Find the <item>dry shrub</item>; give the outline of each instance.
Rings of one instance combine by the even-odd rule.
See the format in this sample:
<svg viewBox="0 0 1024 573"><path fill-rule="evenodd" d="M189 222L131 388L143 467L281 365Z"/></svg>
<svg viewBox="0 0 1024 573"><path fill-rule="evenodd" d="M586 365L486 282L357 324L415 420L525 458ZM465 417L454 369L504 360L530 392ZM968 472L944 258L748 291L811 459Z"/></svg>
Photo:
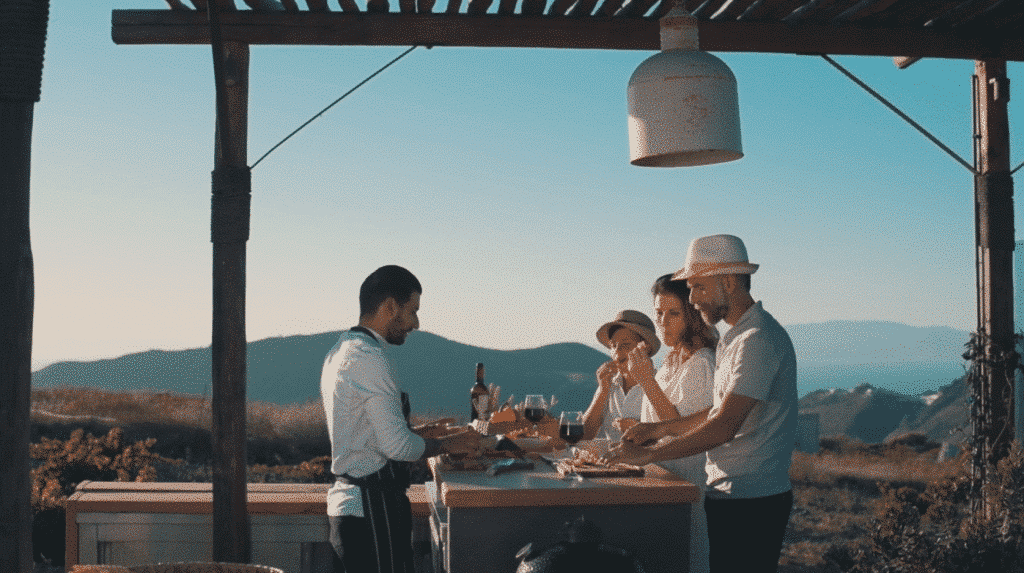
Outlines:
<svg viewBox="0 0 1024 573"><path fill-rule="evenodd" d="M64 558L64 523L66 502L79 483L85 480L108 481L155 481L157 476L154 463L176 463L151 452L155 439L127 444L121 428L113 428L105 436L96 437L79 429L74 431L68 440L43 438L41 442L30 445L30 455L36 462L31 472L32 487L31 500L34 512L33 529L34 552L37 561L48 559L56 563L62 563Z"/></svg>
<svg viewBox="0 0 1024 573"><path fill-rule="evenodd" d="M251 483L330 483L334 481L334 476L330 473L331 456L320 456L296 465L280 465L270 466L262 464L255 464L248 467L247 481Z"/></svg>

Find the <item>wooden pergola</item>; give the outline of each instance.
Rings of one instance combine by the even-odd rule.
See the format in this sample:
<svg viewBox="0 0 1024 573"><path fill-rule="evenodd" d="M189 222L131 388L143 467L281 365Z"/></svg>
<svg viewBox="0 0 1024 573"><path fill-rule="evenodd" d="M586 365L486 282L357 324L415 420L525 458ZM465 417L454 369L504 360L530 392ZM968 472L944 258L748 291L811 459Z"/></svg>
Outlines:
<svg viewBox="0 0 1024 573"><path fill-rule="evenodd" d="M166 0L169 10L113 10L112 37L116 44L212 44L218 99L218 128L212 198L213 282L213 357L214 523L213 558L218 561L246 562L250 551L245 510L245 243L248 238L250 183L246 152L249 45L289 45L432 46L659 50L659 18L671 8L672 0L451 0L445 5L432 0L366 0L364 7L351 0L257 0L244 0L244 8L229 0ZM986 335L986 352L994 356L1012 347L1013 319L1012 253L1014 246L1012 179L1009 150L1007 61L1024 61L1024 3L1017 0L684 0L683 5L698 19L701 49L713 52L761 52L765 53L892 56L902 68L923 57L975 60L975 206L978 277L978 332ZM1005 373L991 369L984 374L997 420L1013 420L1012 406L1003 399L1010 390ZM0 361L3 384L26 393L30 383L9 364L29 364L29 355L11 354L13 362ZM25 283L12 280L0 284L0 306L8 300L24 300ZM0 483L13 484L20 467L17 459L0 471ZM20 428L29 424L26 403L7 418ZM0 523L0 547L11 547L4 538L9 530ZM17 563L12 556L0 555L0 563ZM5 297L10 286L20 298ZM31 333L31 300L29 295L29 337ZM0 239L0 251L10 243ZM27 205L27 177L23 189ZM0 0L6 2L46 0Z"/></svg>

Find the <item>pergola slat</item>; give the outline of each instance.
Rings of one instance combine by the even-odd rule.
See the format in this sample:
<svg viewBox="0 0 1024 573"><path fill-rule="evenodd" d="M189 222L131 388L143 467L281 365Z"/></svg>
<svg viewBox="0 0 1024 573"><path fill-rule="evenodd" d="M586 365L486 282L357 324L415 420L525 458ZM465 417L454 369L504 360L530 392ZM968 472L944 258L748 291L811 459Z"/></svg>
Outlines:
<svg viewBox="0 0 1024 573"><path fill-rule="evenodd" d="M589 16L593 13L598 0L578 0L570 9L567 13L567 16L574 17L584 17Z"/></svg>
<svg viewBox="0 0 1024 573"><path fill-rule="evenodd" d="M498 15L510 15L514 14L517 4L517 0L499 0Z"/></svg>
<svg viewBox="0 0 1024 573"><path fill-rule="evenodd" d="M193 5L197 11L207 11L207 0L190 0Z"/></svg>
<svg viewBox="0 0 1024 573"><path fill-rule="evenodd" d="M306 0L307 5L310 12L321 13L329 12L330 10L327 3L327 0Z"/></svg>
<svg viewBox="0 0 1024 573"><path fill-rule="evenodd" d="M282 3L286 11L293 13L295 13L299 11L298 5L295 0L282 0Z"/></svg>
<svg viewBox="0 0 1024 573"><path fill-rule="evenodd" d="M723 5L728 3L733 0L704 0L691 10L688 10L693 16L704 19L708 19L713 14L719 10Z"/></svg>
<svg viewBox="0 0 1024 573"><path fill-rule="evenodd" d="M448 0L448 4L445 11L446 14L455 15L460 12L462 0Z"/></svg>
<svg viewBox="0 0 1024 573"><path fill-rule="evenodd" d="M361 12L358 6L354 0L338 0L339 8L345 13L357 13Z"/></svg>
<svg viewBox="0 0 1024 573"><path fill-rule="evenodd" d="M367 12L376 13L386 13L390 11L390 5L388 0L367 0L367 6L366 8Z"/></svg>
<svg viewBox="0 0 1024 573"><path fill-rule="evenodd" d="M609 17L614 15L621 7L625 0L602 0L594 13L598 16L605 16Z"/></svg>
<svg viewBox="0 0 1024 573"><path fill-rule="evenodd" d="M525 16L537 16L542 15L546 6L546 0L522 0L521 7L521 13Z"/></svg>
<svg viewBox="0 0 1024 573"><path fill-rule="evenodd" d="M742 15L744 20L757 21L778 21L792 13L806 3L806 0L780 0L776 1L765 1L750 9Z"/></svg>
<svg viewBox="0 0 1024 573"><path fill-rule="evenodd" d="M493 2L493 0L470 0L467 9L467 14L476 15L486 14Z"/></svg>
<svg viewBox="0 0 1024 573"><path fill-rule="evenodd" d="M859 21L866 25L880 25L884 23L894 26L922 25L931 18L933 14L945 12L955 7L959 2L955 0L899 0L887 8Z"/></svg>
<svg viewBox="0 0 1024 573"><path fill-rule="evenodd" d="M642 17L647 13L656 1L657 0L628 0L614 15L618 17Z"/></svg>
<svg viewBox="0 0 1024 573"><path fill-rule="evenodd" d="M890 6L900 0L862 0L834 18L832 22L837 24L841 23L854 21L866 18L874 14L885 10Z"/></svg>
<svg viewBox="0 0 1024 573"><path fill-rule="evenodd" d="M753 5L757 0L731 0L725 4L708 18L719 20L735 20Z"/></svg>
<svg viewBox="0 0 1024 573"><path fill-rule="evenodd" d="M547 11L549 16L565 16L570 8L576 3L576 0L553 0Z"/></svg>
<svg viewBox="0 0 1024 573"><path fill-rule="evenodd" d="M184 4L179 0L165 0L169 6L173 10L192 10Z"/></svg>
<svg viewBox="0 0 1024 573"><path fill-rule="evenodd" d="M400 12L407 14L415 14L417 10L416 4L416 0L399 0L399 8Z"/></svg>
<svg viewBox="0 0 1024 573"><path fill-rule="evenodd" d="M419 45L487 47L533 47L630 50L660 50L658 23L654 18L563 18L517 16L425 14L273 13L242 11L222 14L223 38L256 45ZM1024 61L1024 40L1019 36L998 36L980 31L977 35L920 28L873 28L811 24L788 25L776 22L741 22L699 21L701 48L713 52L759 52L764 53L862 55L976 59L999 57L1014 61ZM112 40L119 44L209 44L209 29L204 12L167 10L113 10Z"/></svg>
<svg viewBox="0 0 1024 573"><path fill-rule="evenodd" d="M817 0L810 2L792 13L784 21L790 22L795 21L826 23L850 7L853 1L849 0Z"/></svg>
<svg viewBox="0 0 1024 573"><path fill-rule="evenodd" d="M651 13L651 18L659 19L665 15L671 8L673 4L673 0L660 0Z"/></svg>
<svg viewBox="0 0 1024 573"><path fill-rule="evenodd" d="M417 14L425 14L432 13L436 0L416 0Z"/></svg>

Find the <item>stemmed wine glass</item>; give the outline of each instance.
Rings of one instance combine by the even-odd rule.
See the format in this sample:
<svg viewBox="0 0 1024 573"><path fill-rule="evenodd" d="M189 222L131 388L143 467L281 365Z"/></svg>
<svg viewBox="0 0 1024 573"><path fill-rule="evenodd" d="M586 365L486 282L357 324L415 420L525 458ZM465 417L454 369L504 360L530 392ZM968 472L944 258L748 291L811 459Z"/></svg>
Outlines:
<svg viewBox="0 0 1024 573"><path fill-rule="evenodd" d="M583 412L579 411L566 411L561 414L559 426L559 437L570 445L569 451L570 455L570 460L576 458L576 448L572 447L584 437L584 423ZM577 480L581 480L583 478L573 469L570 475Z"/></svg>
<svg viewBox="0 0 1024 573"><path fill-rule="evenodd" d="M535 425L543 419L546 414L548 406L542 395L527 395L525 399L523 415L527 419Z"/></svg>

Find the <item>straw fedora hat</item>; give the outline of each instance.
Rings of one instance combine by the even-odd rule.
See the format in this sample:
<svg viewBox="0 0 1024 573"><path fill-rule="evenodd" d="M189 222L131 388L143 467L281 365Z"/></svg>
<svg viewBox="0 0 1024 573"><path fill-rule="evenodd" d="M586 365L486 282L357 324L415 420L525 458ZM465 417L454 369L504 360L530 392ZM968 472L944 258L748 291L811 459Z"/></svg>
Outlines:
<svg viewBox="0 0 1024 573"><path fill-rule="evenodd" d="M683 280L695 277L701 277L732 274L752 274L758 269L759 265L749 263L746 249L741 239L731 235L722 234L697 238L692 241L689 247L685 266L673 275L672 280Z"/></svg>
<svg viewBox="0 0 1024 573"><path fill-rule="evenodd" d="M615 326L621 326L630 329L641 337L647 344L649 351L649 355L653 356L660 348L661 344L655 332L653 321L645 314L639 311L631 310L622 310L616 316L614 320L601 326L596 334L599 341L606 347L610 347L610 340L609 331Z"/></svg>

